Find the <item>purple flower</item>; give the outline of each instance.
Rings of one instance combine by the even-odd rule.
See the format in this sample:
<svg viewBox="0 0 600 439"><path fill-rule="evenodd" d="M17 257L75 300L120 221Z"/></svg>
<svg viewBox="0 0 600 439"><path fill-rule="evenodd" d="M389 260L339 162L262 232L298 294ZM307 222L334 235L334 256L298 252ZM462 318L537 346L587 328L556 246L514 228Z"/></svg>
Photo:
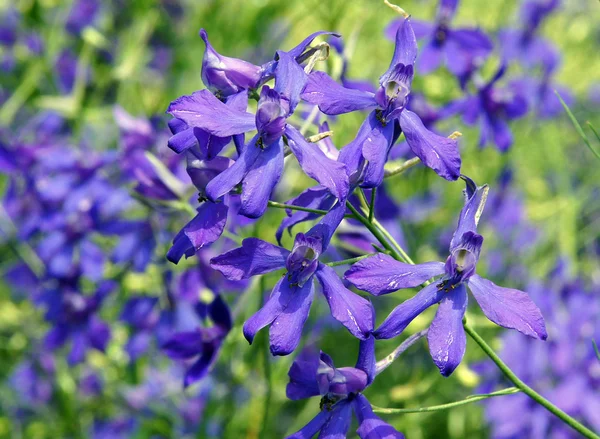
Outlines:
<svg viewBox="0 0 600 439"><path fill-rule="evenodd" d="M417 53L416 39L409 19L404 19L397 30L395 51L389 68L380 78L376 93L342 87L324 72L312 72L301 97L310 103L318 105L321 111L329 115L334 115L368 109L373 110L360 128L356 138L341 150L339 160L347 166L351 183L362 181L363 187L376 187L383 181L384 165L390 150L398 136L403 132L410 147L423 163L447 180L456 180L459 176L461 163L456 140L439 136L426 129L418 116L405 108L409 98L414 71L414 64Z"/></svg>
<svg viewBox="0 0 600 439"><path fill-rule="evenodd" d="M370 403L362 393L374 379L375 371L375 340L370 335L366 340L361 341L358 360L355 367L335 368L331 357L321 351L320 355L302 354L293 363L288 374L290 378L286 391L288 399L297 400L321 395L321 411L305 427L288 437L288 439L307 439L319 432L321 438L341 438L346 437L352 418L353 410L359 423L357 433L361 439L393 438L400 439L405 437L390 425L374 414Z"/></svg>
<svg viewBox="0 0 600 439"><path fill-rule="evenodd" d="M542 314L527 294L521 291L497 286L490 281L475 274L483 239L477 232L477 225L484 206L488 190L487 185L478 188L471 179L462 176L466 182L465 203L460 215L458 224L450 245L450 254L445 263L435 262L413 265L401 263L386 255L380 254L357 262L345 274L346 279L358 288L376 295L386 294L401 289L415 287L436 276L443 276L425 287L412 298L397 306L374 333L376 338L388 339L399 335L413 319L434 304L439 303L438 311L428 330L429 349L435 363L444 377L450 375L462 360L466 346L466 338L462 323L467 304L467 285L485 315L493 322L503 327L515 329L529 336L545 340L547 335Z"/></svg>
<svg viewBox="0 0 600 439"><path fill-rule="evenodd" d="M46 302L47 310L45 317L54 326L45 336L45 347L50 350L54 350L65 344L70 337L72 341L71 348L67 361L72 365L82 362L88 349L92 348L104 352L110 337L110 329L107 324L98 318L96 314L105 298L115 287L115 283L111 281L103 281L93 295L89 296L83 295L72 286L65 288L47 291L41 301Z"/></svg>
<svg viewBox="0 0 600 439"><path fill-rule="evenodd" d="M528 105L526 97L521 94L519 89L514 87L499 88L496 83L505 74L506 66L502 65L491 80L478 88L477 94L469 96L450 105L449 112L458 111L462 113L464 122L470 126L478 122L481 128L479 145L482 147L492 140L501 152L506 152L511 146L514 140L507 121L523 117L528 112Z"/></svg>
<svg viewBox="0 0 600 439"><path fill-rule="evenodd" d="M285 268L287 273L277 282L270 296L261 309L244 324L244 335L251 344L258 330L270 325L270 348L273 355L289 355L297 346L313 300L314 288L313 279L316 277L322 287L322 291L328 303L333 317L340 322L355 336L364 340L373 328L373 309L370 302L353 293L346 288L333 269L318 260L327 248L334 232L343 218L346 206L339 202L323 219L305 234L301 233L297 234L291 251L255 238L244 239L241 247L211 259L211 266L230 280L239 280Z"/></svg>
<svg viewBox="0 0 600 439"><path fill-rule="evenodd" d="M343 164L330 159L315 145L307 142L301 133L287 122L299 100L300 92L306 80L306 74L293 58L287 52L278 52L279 58L275 72L275 90L265 86L261 89L256 115L234 109L224 104L206 90L196 92L190 96L183 96L171 103L168 110L170 114L186 123L190 127L198 128L218 137L225 137L244 133L255 129L259 132L243 147L236 162L209 182L206 188L206 194L211 201L215 201L235 188L238 184L242 184L240 213L251 218L260 217L265 211L272 191L279 180L283 171L284 147L284 138L305 172L331 191L338 199L345 199L348 192L348 179Z"/></svg>
<svg viewBox="0 0 600 439"><path fill-rule="evenodd" d="M203 378L207 375L217 359L223 341L231 329L232 323L229 309L220 296L216 296L208 308L208 316L212 322L212 326L199 328L195 331L180 332L173 335L161 348L171 359L186 360L194 361L185 374L184 385L186 387Z"/></svg>
<svg viewBox="0 0 600 439"><path fill-rule="evenodd" d="M78 35L83 31L83 29L93 23L99 10L100 5L97 0L77 0L71 8L66 24L66 28L70 33Z"/></svg>
<svg viewBox="0 0 600 439"><path fill-rule="evenodd" d="M257 66L240 59L227 57L220 54L210 44L206 30L200 29L200 36L206 45L202 66L202 79L206 87L218 97L223 98L236 94L243 90L255 89L273 78L279 62L279 57L282 52L278 52L275 60L266 63L261 66ZM301 64L312 52L306 49L315 38L320 35L338 35L331 32L318 31L308 36L298 45L286 53L291 59Z"/></svg>
<svg viewBox="0 0 600 439"><path fill-rule="evenodd" d="M552 82L551 74L544 74L543 78L524 77L518 78L510 82L510 86L518 94L527 98L529 108L532 108L540 119L549 119L557 116L563 114L564 109L555 93L556 90L568 106L571 106L575 101L574 97L571 91L565 87Z"/></svg>
<svg viewBox="0 0 600 439"><path fill-rule="evenodd" d="M419 71L423 74L430 73L439 67L444 60L449 70L460 79L464 85L466 79L486 60L493 48L493 43L485 33L479 29L464 28L458 29L451 29L451 22L456 12L458 0L440 0L437 15L434 24L420 21L413 21L416 38L425 40L425 44L419 57L418 64ZM392 22L385 31L388 38L394 39L398 28L403 25L404 18Z"/></svg>
<svg viewBox="0 0 600 439"><path fill-rule="evenodd" d="M125 348L131 360L134 361L146 352L150 343L152 334L152 330L158 322L160 316L157 307L158 301L157 297L142 296L129 299L126 303L122 311L120 318L130 326L130 337Z"/></svg>

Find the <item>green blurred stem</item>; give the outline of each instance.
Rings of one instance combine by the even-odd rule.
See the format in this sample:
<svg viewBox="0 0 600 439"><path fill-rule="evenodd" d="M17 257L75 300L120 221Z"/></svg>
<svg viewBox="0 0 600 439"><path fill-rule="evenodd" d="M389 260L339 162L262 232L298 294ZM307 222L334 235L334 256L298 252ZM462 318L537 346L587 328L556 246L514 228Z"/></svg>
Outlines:
<svg viewBox="0 0 600 439"><path fill-rule="evenodd" d="M467 324L464 318L463 323L464 328L467 333L481 348L486 354L497 366L502 372L517 388L528 396L537 403L575 430L587 438L594 439L600 439L600 436L592 431L560 409L526 384L504 363L494 351L472 327Z"/></svg>
<svg viewBox="0 0 600 439"><path fill-rule="evenodd" d="M555 89L555 93L560 101L567 114L575 128L578 133L592 153L600 160L600 153L594 148L592 146L587 136L583 130L581 126L573 114L568 106L564 101L558 92ZM595 131L593 130L596 135Z"/></svg>
<svg viewBox="0 0 600 439"><path fill-rule="evenodd" d="M384 171L384 178L388 178L402 173L411 168L419 163L420 163L420 159L418 157L414 157L414 158L408 160L403 163L397 167L393 169Z"/></svg>
<svg viewBox="0 0 600 439"><path fill-rule="evenodd" d="M352 264L361 260L377 254L378 253L369 253L361 256L356 257L337 261L333 262L326 263L327 266L333 267L343 265L347 265Z"/></svg>
<svg viewBox="0 0 600 439"><path fill-rule="evenodd" d="M592 340L593 348L594 346L595 353L599 361L600 361L600 352L596 343L595 340Z"/></svg>
<svg viewBox="0 0 600 439"><path fill-rule="evenodd" d="M34 249L24 240L19 240L17 236L18 231L9 215L2 204L0 204L0 233L5 234L8 239L6 243L11 249L34 274L39 279L43 276L45 264L38 256Z"/></svg>
<svg viewBox="0 0 600 439"><path fill-rule="evenodd" d="M462 400L450 403L439 405L412 409L410 408L405 409L387 408L383 408L372 406L374 413L395 414L400 414L419 413L441 411L464 405L494 397L519 393L521 390L515 387L509 388L487 394L482 394L472 395Z"/></svg>
<svg viewBox="0 0 600 439"><path fill-rule="evenodd" d="M43 61L40 60L33 62L25 73L21 82L17 88L7 101L4 104L0 110L0 124L5 126L10 125L16 113L27 100L35 91L44 71Z"/></svg>

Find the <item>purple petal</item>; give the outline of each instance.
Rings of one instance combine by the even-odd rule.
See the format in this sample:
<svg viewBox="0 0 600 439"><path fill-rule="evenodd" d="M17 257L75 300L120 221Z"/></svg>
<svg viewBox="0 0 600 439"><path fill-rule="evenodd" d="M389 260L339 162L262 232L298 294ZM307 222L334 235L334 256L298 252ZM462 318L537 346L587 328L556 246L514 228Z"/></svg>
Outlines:
<svg viewBox="0 0 600 439"><path fill-rule="evenodd" d="M383 79L400 63L406 66L410 65L414 65L417 55L417 44L415 35L409 18L399 19L398 28L395 37L395 47L391 62L387 72L380 78L380 83L385 82Z"/></svg>
<svg viewBox="0 0 600 439"><path fill-rule="evenodd" d="M297 288L291 287L286 277L282 277L274 287L270 296L262 307L244 323L243 332L246 339L251 344L257 332L272 323L288 304Z"/></svg>
<svg viewBox="0 0 600 439"><path fill-rule="evenodd" d="M169 138L167 143L168 147L172 149L175 153L179 154L185 151L194 146L197 142L197 138L194 132L194 128L188 128L181 131L175 133ZM169 122L169 126L174 125L180 123L185 124L178 119L173 119ZM207 132L206 135L210 135ZM177 121L179 122L172 122Z"/></svg>
<svg viewBox="0 0 600 439"><path fill-rule="evenodd" d="M288 355L294 351L299 344L302 334L302 330L308 317L314 294L314 282L310 280L301 287L293 287L290 299L272 323L269 330L270 350L273 355L280 356ZM284 277L284 285L288 282Z"/></svg>
<svg viewBox="0 0 600 439"><path fill-rule="evenodd" d="M83 274L93 280L99 280L103 278L104 264L104 254L98 246L89 239L86 239L81 242L79 249L80 265Z"/></svg>
<svg viewBox="0 0 600 439"><path fill-rule="evenodd" d="M440 136L426 129L418 116L414 113L406 109L401 113L400 120L400 124L410 148L421 160L427 166L432 169L440 176L451 181L456 180L460 174L461 160L458 148L458 141Z"/></svg>
<svg viewBox="0 0 600 439"><path fill-rule="evenodd" d="M365 371L352 367L336 368L332 378L329 383L328 392L339 395L347 395L351 393L357 393L363 391L367 386L368 377Z"/></svg>
<svg viewBox="0 0 600 439"><path fill-rule="evenodd" d="M323 186L329 189L336 198L343 200L347 197L349 189L348 177L346 171L346 166L342 163L328 158L316 144L311 144L307 142L302 134L292 126L288 125L285 132L288 138L290 148L298 160L304 172Z"/></svg>
<svg viewBox="0 0 600 439"><path fill-rule="evenodd" d="M214 242L220 237L225 227L227 219L228 206L223 203L214 203L206 202L197 209L198 214L181 230L182 235L177 235L172 246L166 257L172 262L177 263L184 254L188 255L193 254L201 248ZM184 239L187 238L187 243Z"/></svg>
<svg viewBox="0 0 600 439"><path fill-rule="evenodd" d="M415 296L407 300L395 308L376 331L372 334L378 339L387 339L392 338L400 334L409 324L409 323L430 306L441 301L445 295L444 291L438 289L436 283L432 283L418 292Z"/></svg>
<svg viewBox="0 0 600 439"><path fill-rule="evenodd" d="M393 427L374 414L370 403L364 395L360 394L354 399L352 404L359 423L358 434L361 439L404 439L404 435L395 430Z"/></svg>
<svg viewBox="0 0 600 439"><path fill-rule="evenodd" d="M347 289L343 284L335 271L330 267L321 263L316 273L318 279L322 286L324 295L330 307L332 316L346 327L352 335L360 339L366 339L373 329L374 321L374 311L370 302Z"/></svg>
<svg viewBox="0 0 600 439"><path fill-rule="evenodd" d="M527 293L514 289L499 287L490 281L475 274L470 279L468 283L469 288L487 318L498 325L507 328L516 329L526 335L544 340L547 338L547 334L543 317L540 310L531 299Z"/></svg>
<svg viewBox="0 0 600 439"><path fill-rule="evenodd" d="M305 50L312 42L317 36L324 35L332 35L335 37L341 37L338 33L327 31L318 31L311 34L307 37L299 44L287 52L291 57L296 58L303 54Z"/></svg>
<svg viewBox="0 0 600 439"><path fill-rule="evenodd" d="M327 248L331 238L339 225L343 219L346 210L345 203L339 202L325 215L324 215L320 221L306 233L306 236L321 238L322 248L323 253Z"/></svg>
<svg viewBox="0 0 600 439"><path fill-rule="evenodd" d="M262 151L256 143L258 138L256 135L252 140L245 145L240 155L233 165L216 176L206 185L206 194L212 201L216 201L222 196L228 193L239 184L257 159Z"/></svg>
<svg viewBox="0 0 600 439"><path fill-rule="evenodd" d="M429 349L434 362L443 376L449 376L456 368L460 363L464 355L466 348L466 337L462 322L463 317L467 306L467 295L465 285L461 283L453 290L445 294L441 301L436 314L428 330L428 337Z"/></svg>
<svg viewBox="0 0 600 439"><path fill-rule="evenodd" d="M206 344L201 356L186 372L184 379L184 387L187 387L205 377L210 371L211 367L217 359L218 348L209 344Z"/></svg>
<svg viewBox="0 0 600 439"><path fill-rule="evenodd" d="M210 262L212 268L221 272L228 280L237 280L246 279L255 275L267 273L284 267L289 251L256 238L248 238L243 240L241 247L232 250L219 256L212 258Z"/></svg>
<svg viewBox="0 0 600 439"><path fill-rule="evenodd" d="M255 146L252 146L260 151L255 161L251 166L242 182L241 207L239 213L250 218L257 218L263 215L267 208L267 205L273 189L280 180L283 170L284 162L283 143L281 140L269 146L265 150L261 150Z"/></svg>
<svg viewBox="0 0 600 439"><path fill-rule="evenodd" d="M184 121L188 126L200 128L218 137L227 137L236 134L244 133L255 129L255 117L250 113L239 111L223 103L207 90L203 90L192 93L192 95L185 95L178 98L169 105L167 112L173 116Z"/></svg>
<svg viewBox="0 0 600 439"><path fill-rule="evenodd" d="M319 439L345 439L351 422L352 406L348 400L342 400L335 405L326 424L322 429Z"/></svg>
<svg viewBox="0 0 600 439"><path fill-rule="evenodd" d="M335 197L331 194L329 190L321 186L308 188L295 198L287 201L286 204L311 208L316 209L329 210L336 201ZM288 232L291 233L291 228L298 223L315 219L320 215L308 212L286 210L288 217L284 218L276 233L276 238L279 244L281 244L281 239L284 231L287 227Z"/></svg>
<svg viewBox="0 0 600 439"><path fill-rule="evenodd" d="M451 252L463 244L463 235L468 232L472 232L476 234L478 222L485 206L486 201L489 188L485 185L478 187L473 180L463 175L462 178L465 182L466 188L463 192L465 199L464 205L460 214L458 224L451 241L450 248Z"/></svg>
<svg viewBox="0 0 600 439"><path fill-rule="evenodd" d="M355 111L375 108L377 105L373 93L366 92L359 90L345 88L339 84L325 73L316 71L311 73L308 77L308 81L302 95L302 99L310 103L317 105L322 112L329 115L336 115Z"/></svg>
<svg viewBox="0 0 600 439"><path fill-rule="evenodd" d="M433 23L419 20L411 18L411 24L414 33L417 39L421 39L432 34L435 29L435 24ZM404 18L400 18L393 21L387 26L384 32L386 37L391 40L394 41L399 28L404 24Z"/></svg>
<svg viewBox="0 0 600 439"><path fill-rule="evenodd" d="M286 395L288 399L295 400L303 399L319 395L320 393L319 386L317 382L317 375L320 364L318 356L303 352L299 356L292 365L288 373L290 380L286 388Z"/></svg>
<svg viewBox="0 0 600 439"><path fill-rule="evenodd" d="M443 53L440 46L435 43L430 41L423 48L419 56L418 63L418 68L419 74L427 74L432 72L438 68L441 62L443 57Z"/></svg>
<svg viewBox="0 0 600 439"><path fill-rule="evenodd" d="M495 118L490 118L490 125L492 129L493 133L494 141L498 148L502 152L506 152L510 147L513 143L513 138L512 133L506 120L497 117Z"/></svg>
<svg viewBox="0 0 600 439"><path fill-rule="evenodd" d="M377 296L390 293L399 289L416 287L431 278L444 273L444 264L440 262L431 262L415 265L406 264L398 261L388 255L380 253L357 262L345 273L345 278L356 287Z"/></svg>
<svg viewBox="0 0 600 439"><path fill-rule="evenodd" d="M394 123L389 123L384 126L380 124L376 124L374 128L364 141L362 149L363 156L367 161L363 176L363 187L377 187L383 182L384 172L384 166L388 156L389 151L393 144L394 138Z"/></svg>
<svg viewBox="0 0 600 439"><path fill-rule="evenodd" d="M289 113L292 114L300 99L300 95L307 81L307 75L295 59L288 53L281 51L277 52L278 59L277 66L274 73L275 77L275 90L283 97L289 101Z"/></svg>
<svg viewBox="0 0 600 439"><path fill-rule="evenodd" d="M201 331L191 331L189 332L182 332L174 334L170 339L163 344L162 349L166 355L173 359L188 359L199 355L203 349L203 339Z"/></svg>
<svg viewBox="0 0 600 439"><path fill-rule="evenodd" d="M330 413L326 411L320 411L307 425L297 432L287 437L286 439L312 439L315 434L320 431L328 420Z"/></svg>
<svg viewBox="0 0 600 439"><path fill-rule="evenodd" d="M371 383L375 377L376 366L375 349L375 338L371 335L364 340L361 340L359 349L358 358L356 363L355 368L359 369L363 371L367 374L367 385L371 384Z"/></svg>

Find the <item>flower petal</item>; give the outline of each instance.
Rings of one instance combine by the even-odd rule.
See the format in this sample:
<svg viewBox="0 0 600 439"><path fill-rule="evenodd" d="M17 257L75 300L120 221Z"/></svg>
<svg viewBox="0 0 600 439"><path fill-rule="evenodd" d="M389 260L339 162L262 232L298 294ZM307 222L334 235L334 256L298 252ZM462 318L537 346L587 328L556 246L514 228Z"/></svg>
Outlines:
<svg viewBox="0 0 600 439"><path fill-rule="evenodd" d="M410 65L414 65L417 55L417 41L409 18L406 18L398 20L398 28L395 37L395 46L394 53L387 72L382 75L380 79L380 83L384 83L387 76L392 72L396 65L400 63L406 66Z"/></svg>
<svg viewBox="0 0 600 439"><path fill-rule="evenodd" d="M269 330L270 350L273 355L288 355L294 351L299 344L302 334L302 330L308 317L314 294L314 283L311 278L301 287L290 287L294 291L291 295L291 299L272 323ZM289 282L284 277L284 283Z"/></svg>
<svg viewBox="0 0 600 439"><path fill-rule="evenodd" d="M527 293L519 290L501 287L497 286L492 282L475 274L470 279L468 283L469 288L487 318L498 325L506 328L515 329L526 335L543 340L547 339L547 334L544 319L539 309L531 299Z"/></svg>
<svg viewBox="0 0 600 439"><path fill-rule="evenodd" d="M202 379L209 373L212 366L216 360L219 348L210 344L206 344L200 357L186 372L184 379L184 388Z"/></svg>
<svg viewBox="0 0 600 439"><path fill-rule="evenodd" d="M358 434L361 439L404 439L404 435L395 430L393 427L374 414L370 403L364 395L359 394L352 402L355 413L359 423Z"/></svg>
<svg viewBox="0 0 600 439"><path fill-rule="evenodd" d="M349 189L349 183L345 164L328 158L318 146L307 142L302 134L289 124L286 128L285 133L288 139L290 148L296 157L304 172L323 186L329 189L336 198L343 200L347 197Z"/></svg>
<svg viewBox="0 0 600 439"><path fill-rule="evenodd" d="M255 136L251 141L246 144L242 150L240 155L233 165L223 171L213 178L206 186L206 194L212 201L216 201L222 196L228 193L240 183L251 168L262 150L256 144L258 136Z"/></svg>
<svg viewBox="0 0 600 439"><path fill-rule="evenodd" d="M461 160L458 148L458 141L440 136L426 129L418 116L409 110L405 109L401 114L400 119L400 124L410 148L421 160L427 166L432 169L440 176L451 181L456 180L460 174Z"/></svg>
<svg viewBox="0 0 600 439"><path fill-rule="evenodd" d="M456 368L460 363L464 355L466 348L466 337L462 322L463 317L467 306L467 295L465 285L461 283L453 290L445 295L441 301L435 317L430 326L428 332L428 337L429 349L434 362L443 376L449 376Z"/></svg>
<svg viewBox="0 0 600 439"><path fill-rule="evenodd" d="M367 161L363 176L363 187L377 187L383 182L384 172L384 165L387 160L389 151L393 144L394 138L394 123L392 122L382 126L379 122L367 137L363 144L362 151L363 156Z"/></svg>
<svg viewBox="0 0 600 439"><path fill-rule="evenodd" d="M242 182L241 205L239 213L250 218L257 218L263 215L267 208L267 205L273 189L280 180L283 170L284 163L283 144L280 140L264 149L260 151L257 158L248 171Z"/></svg>
<svg viewBox="0 0 600 439"><path fill-rule="evenodd" d="M285 267L286 259L289 254L288 250L261 240L256 238L247 238L242 241L242 246L216 257L212 258L210 262L212 268L221 272L228 280L237 280L246 279L252 276L267 273Z"/></svg>
<svg viewBox="0 0 600 439"><path fill-rule="evenodd" d="M300 95L306 83L308 78L302 67L298 63L290 54L282 51L277 51L278 61L274 72L275 78L275 90L284 98L288 100L290 105L289 114L293 113L300 99Z"/></svg>
<svg viewBox="0 0 600 439"><path fill-rule="evenodd" d="M162 349L166 355L173 359L188 359L199 355L203 349L202 333L199 331L191 331L187 332L181 332L175 334L163 344Z"/></svg>
<svg viewBox="0 0 600 439"><path fill-rule="evenodd" d="M201 90L189 95L185 95L178 98L169 105L167 112L173 116L184 121L188 126L200 128L218 137L225 137L250 131L255 129L255 119L254 115L243 111L239 111L234 108L223 103L207 90Z"/></svg>
<svg viewBox="0 0 600 439"><path fill-rule="evenodd" d="M257 332L272 323L288 304L292 299L292 295L296 292L295 288L290 287L289 283L286 277L282 277L274 287L269 298L259 310L244 323L243 332L246 339L251 344Z"/></svg>
<svg viewBox="0 0 600 439"><path fill-rule="evenodd" d="M319 386L317 380L317 375L319 367L319 356L314 353L302 352L293 363L288 373L290 380L286 388L286 395L288 399L295 400L303 399L319 395L320 393Z"/></svg>
<svg viewBox="0 0 600 439"><path fill-rule="evenodd" d="M326 424L322 429L318 439L343 439L347 437L347 433L351 422L352 406L347 399L339 402L335 405Z"/></svg>
<svg viewBox="0 0 600 439"><path fill-rule="evenodd" d="M388 255L381 253L356 262L345 274L345 278L356 287L377 296L390 293L399 289L416 287L431 278L444 273L444 264L440 262L431 262L415 265L406 264L398 261Z"/></svg>
<svg viewBox="0 0 600 439"><path fill-rule="evenodd" d="M374 309L369 301L352 292L345 287L335 271L330 267L321 263L316 273L317 277L322 286L324 295L330 307L332 316L346 327L352 335L360 339L366 339L373 329L374 323Z"/></svg>
<svg viewBox="0 0 600 439"><path fill-rule="evenodd" d="M376 339L387 339L392 338L400 334L408 325L414 319L426 309L434 304L439 302L444 298L445 294L443 290L439 290L436 283L432 283L418 292L415 296L407 300L395 308L376 331L373 333Z"/></svg>
<svg viewBox="0 0 600 439"><path fill-rule="evenodd" d="M321 411L305 426L297 432L287 437L286 439L312 439L315 434L321 430L327 421L330 415L330 413L326 411Z"/></svg>
<svg viewBox="0 0 600 439"><path fill-rule="evenodd" d="M310 103L317 105L322 112L329 115L335 115L347 113L355 111L375 108L377 105L373 93L366 92L359 90L345 88L330 77L326 73L317 71L310 74L305 88L301 95L302 99Z"/></svg>
<svg viewBox="0 0 600 439"><path fill-rule="evenodd" d="M345 203L338 201L338 203L331 208L327 214L323 216L321 220L306 233L306 236L321 238L322 246L322 253L326 250L334 233L343 219L346 209Z"/></svg>

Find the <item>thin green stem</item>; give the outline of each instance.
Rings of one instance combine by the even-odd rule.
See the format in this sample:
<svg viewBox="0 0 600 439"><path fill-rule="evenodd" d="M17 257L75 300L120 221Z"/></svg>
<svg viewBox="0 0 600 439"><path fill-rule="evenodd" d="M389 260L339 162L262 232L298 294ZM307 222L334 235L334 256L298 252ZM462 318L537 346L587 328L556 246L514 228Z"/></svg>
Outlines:
<svg viewBox="0 0 600 439"><path fill-rule="evenodd" d="M378 253L370 253L360 256L356 257L337 261L327 263L328 266L333 267L343 265L348 265L377 254Z"/></svg>
<svg viewBox="0 0 600 439"><path fill-rule="evenodd" d="M272 377L271 368L271 358L269 337L264 336L263 347L263 363L266 386L266 391L265 400L263 406L263 414L259 438L267 438L269 433L268 423L272 396L272 384L271 375ZM266 287L265 277L262 275L260 283L261 291L265 291Z"/></svg>
<svg viewBox="0 0 600 439"><path fill-rule="evenodd" d="M558 92L555 89L555 94L556 94L576 130L590 151L600 160L600 153L592 146L590 141L577 120L566 103L564 101Z"/></svg>
<svg viewBox="0 0 600 439"><path fill-rule="evenodd" d="M402 260L401 255L397 251L386 239L382 232L373 224L369 222L367 218L360 213L348 200L346 203L347 208L351 211L355 218L364 225L383 246L387 250L388 250L393 257L398 260Z"/></svg>
<svg viewBox="0 0 600 439"><path fill-rule="evenodd" d="M328 214L328 211L324 210L307 208L299 206L291 205L277 202L273 201L268 201L268 206L270 207L282 209L287 209L300 211L312 213L322 215Z"/></svg>
<svg viewBox="0 0 600 439"><path fill-rule="evenodd" d="M575 430L587 438L594 439L600 439L600 436L570 416L534 390L526 384L519 378L515 374L499 357L494 351L472 327L467 324L464 318L463 323L464 328L467 333L481 348L486 354L496 365L509 380L519 389L537 403Z"/></svg>
<svg viewBox="0 0 600 439"><path fill-rule="evenodd" d="M377 188L375 186L371 191L371 198L369 208L369 213L368 218L370 222L373 222L374 218L375 207L376 195Z"/></svg>
<svg viewBox="0 0 600 439"><path fill-rule="evenodd" d="M390 233L386 230L384 226L379 223L377 219L374 218L372 221L372 224L381 231L381 232L389 241L397 251L400 255L402 260L407 263L414 265L415 263L398 243Z"/></svg>
<svg viewBox="0 0 600 439"><path fill-rule="evenodd" d="M595 340L592 340L592 342L594 349L596 355L599 361L600 361L600 352L596 343Z"/></svg>
<svg viewBox="0 0 600 439"><path fill-rule="evenodd" d="M422 161L417 157L413 158L408 160L401 164L397 167L393 169L387 170L384 171L384 178L388 178L393 176L398 175L413 167Z"/></svg>
<svg viewBox="0 0 600 439"><path fill-rule="evenodd" d="M487 394L482 394L472 395L462 400L450 403L428 407L400 409L394 408L383 408L372 406L374 413L395 414L424 413L429 412L441 411L468 404L494 397L515 394L520 392L521 390L515 387L509 388Z"/></svg>

